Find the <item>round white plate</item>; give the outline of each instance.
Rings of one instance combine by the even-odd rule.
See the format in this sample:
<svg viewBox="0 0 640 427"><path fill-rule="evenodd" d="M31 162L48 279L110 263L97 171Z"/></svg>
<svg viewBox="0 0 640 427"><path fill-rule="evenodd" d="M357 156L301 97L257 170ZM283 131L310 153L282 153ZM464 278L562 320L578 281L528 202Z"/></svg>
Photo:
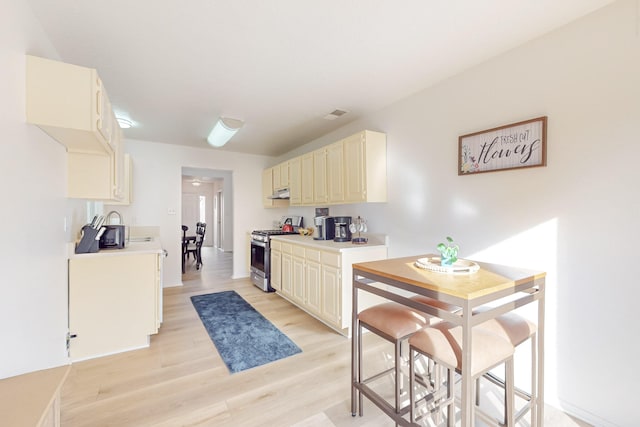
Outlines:
<svg viewBox="0 0 640 427"><path fill-rule="evenodd" d="M453 274L471 274L477 272L480 268L478 264L472 261L462 259L458 259L452 266L444 266L440 265L440 257L419 258L415 263L416 267L422 268L433 272Z"/></svg>

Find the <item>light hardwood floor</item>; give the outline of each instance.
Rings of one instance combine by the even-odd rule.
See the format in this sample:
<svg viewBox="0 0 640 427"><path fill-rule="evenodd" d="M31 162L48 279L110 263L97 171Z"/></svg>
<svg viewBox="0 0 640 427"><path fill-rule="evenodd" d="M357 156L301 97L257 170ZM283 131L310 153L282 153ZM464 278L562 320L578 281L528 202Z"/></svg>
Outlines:
<svg viewBox="0 0 640 427"><path fill-rule="evenodd" d="M159 333L151 338L151 347L73 364L70 374L62 390L62 427L131 426L294 426L299 427L394 426L380 411L365 400L365 416L352 418L350 414L350 342L275 294L267 294L254 287L247 279L231 280L232 256L210 248L203 248L203 268L199 272L190 264L183 278L184 286L164 289L164 320ZM189 299L193 295L222 291L235 290L296 343L303 350L300 354L236 374L230 374L213 345ZM366 334L364 343L367 367L387 366L391 359L392 347L372 334ZM547 412L548 426L587 426L551 409Z"/></svg>

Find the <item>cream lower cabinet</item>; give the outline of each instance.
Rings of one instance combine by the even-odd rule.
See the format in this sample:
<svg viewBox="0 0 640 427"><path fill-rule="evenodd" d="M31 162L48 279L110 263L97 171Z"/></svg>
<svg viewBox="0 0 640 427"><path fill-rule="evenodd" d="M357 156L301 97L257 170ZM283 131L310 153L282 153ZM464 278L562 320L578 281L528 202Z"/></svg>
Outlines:
<svg viewBox="0 0 640 427"><path fill-rule="evenodd" d="M282 275L282 261L281 242L272 242L271 247L270 270L270 285L277 291L281 291L282 287L281 285Z"/></svg>
<svg viewBox="0 0 640 427"><path fill-rule="evenodd" d="M333 329L346 336L350 335L351 320L352 280L352 263L386 259L388 250L384 245L354 248L350 247L346 250L323 248L321 244L309 245L288 242L286 236L271 237L272 250L271 254L272 284L278 294L312 315ZM381 302L379 298L372 295L364 297L359 303L360 309ZM275 266L280 262L280 267ZM279 282L278 286L273 284Z"/></svg>
<svg viewBox="0 0 640 427"><path fill-rule="evenodd" d="M292 284L292 292L290 296L293 300L295 302L299 304L306 304L305 279L305 269L306 265L305 256L305 250L303 246L293 245L292 270L291 276Z"/></svg>
<svg viewBox="0 0 640 427"><path fill-rule="evenodd" d="M79 255L69 259L69 324L71 337L70 344L70 355L72 362L149 346L149 336L158 332L162 314L161 273L163 254L150 252L131 254Z"/></svg>

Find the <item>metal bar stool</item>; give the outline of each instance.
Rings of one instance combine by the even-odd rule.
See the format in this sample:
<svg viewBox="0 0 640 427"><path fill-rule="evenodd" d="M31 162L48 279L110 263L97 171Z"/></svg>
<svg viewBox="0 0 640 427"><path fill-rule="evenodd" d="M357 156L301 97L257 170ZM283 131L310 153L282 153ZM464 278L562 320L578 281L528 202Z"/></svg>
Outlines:
<svg viewBox="0 0 640 427"><path fill-rule="evenodd" d="M523 343L530 339L531 351L531 388L530 393L514 387L515 394L521 398L525 399L527 403L515 416L515 422L517 422L525 415L527 411L531 411L531 426L536 426L536 406L538 403L537 388L537 348L536 344L537 326L533 323L519 315L515 313L511 312L479 324L482 329L493 333L507 340L516 348ZM504 388L506 383L492 373L488 373L483 376L493 383ZM480 404L479 384L480 378L476 379L476 407ZM491 307L479 307L474 310L474 313L488 311ZM493 421L483 416L486 421Z"/></svg>
<svg viewBox="0 0 640 427"><path fill-rule="evenodd" d="M416 405L415 396L415 352L424 355L447 369L446 396L437 400L438 408L447 406L447 422L449 426L455 426L455 417L454 372L461 372L462 362L461 344L462 340L462 328L448 322L441 322L414 333L409 339L410 356L409 360L410 370L410 422L415 423L416 418L415 409ZM471 377L476 379L500 364L505 364L505 418L507 427L514 426L514 392L513 388L514 374L513 358L514 346L507 340L478 326L472 329L471 370Z"/></svg>
<svg viewBox="0 0 640 427"><path fill-rule="evenodd" d="M395 413L401 413L400 400L402 389L401 358L402 343L406 341L414 333L439 319L394 302L390 302L377 305L366 309L358 314L358 369L357 374L358 382L365 384L376 380L392 371L395 375L394 385L395 389ZM390 342L394 345L394 367L375 374L366 379L362 380L362 331L363 327ZM460 307L455 306L427 297L420 296L420 303L433 306L448 311L456 310ZM359 393L359 415L363 416L363 396Z"/></svg>

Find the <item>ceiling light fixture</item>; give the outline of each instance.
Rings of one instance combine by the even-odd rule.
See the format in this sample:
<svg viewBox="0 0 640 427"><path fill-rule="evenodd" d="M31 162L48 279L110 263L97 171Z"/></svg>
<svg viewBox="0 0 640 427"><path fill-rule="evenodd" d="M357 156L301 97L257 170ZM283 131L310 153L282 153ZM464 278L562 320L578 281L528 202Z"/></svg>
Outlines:
<svg viewBox="0 0 640 427"><path fill-rule="evenodd" d="M117 121L121 129L127 129L132 127L133 125L132 121L128 119L120 117L116 117L116 121Z"/></svg>
<svg viewBox="0 0 640 427"><path fill-rule="evenodd" d="M241 120L220 117L207 138L209 144L215 147L221 147L227 143L244 124Z"/></svg>
<svg viewBox="0 0 640 427"><path fill-rule="evenodd" d="M200 186L201 184L201 183L197 181L193 181L191 184L196 187Z"/></svg>

